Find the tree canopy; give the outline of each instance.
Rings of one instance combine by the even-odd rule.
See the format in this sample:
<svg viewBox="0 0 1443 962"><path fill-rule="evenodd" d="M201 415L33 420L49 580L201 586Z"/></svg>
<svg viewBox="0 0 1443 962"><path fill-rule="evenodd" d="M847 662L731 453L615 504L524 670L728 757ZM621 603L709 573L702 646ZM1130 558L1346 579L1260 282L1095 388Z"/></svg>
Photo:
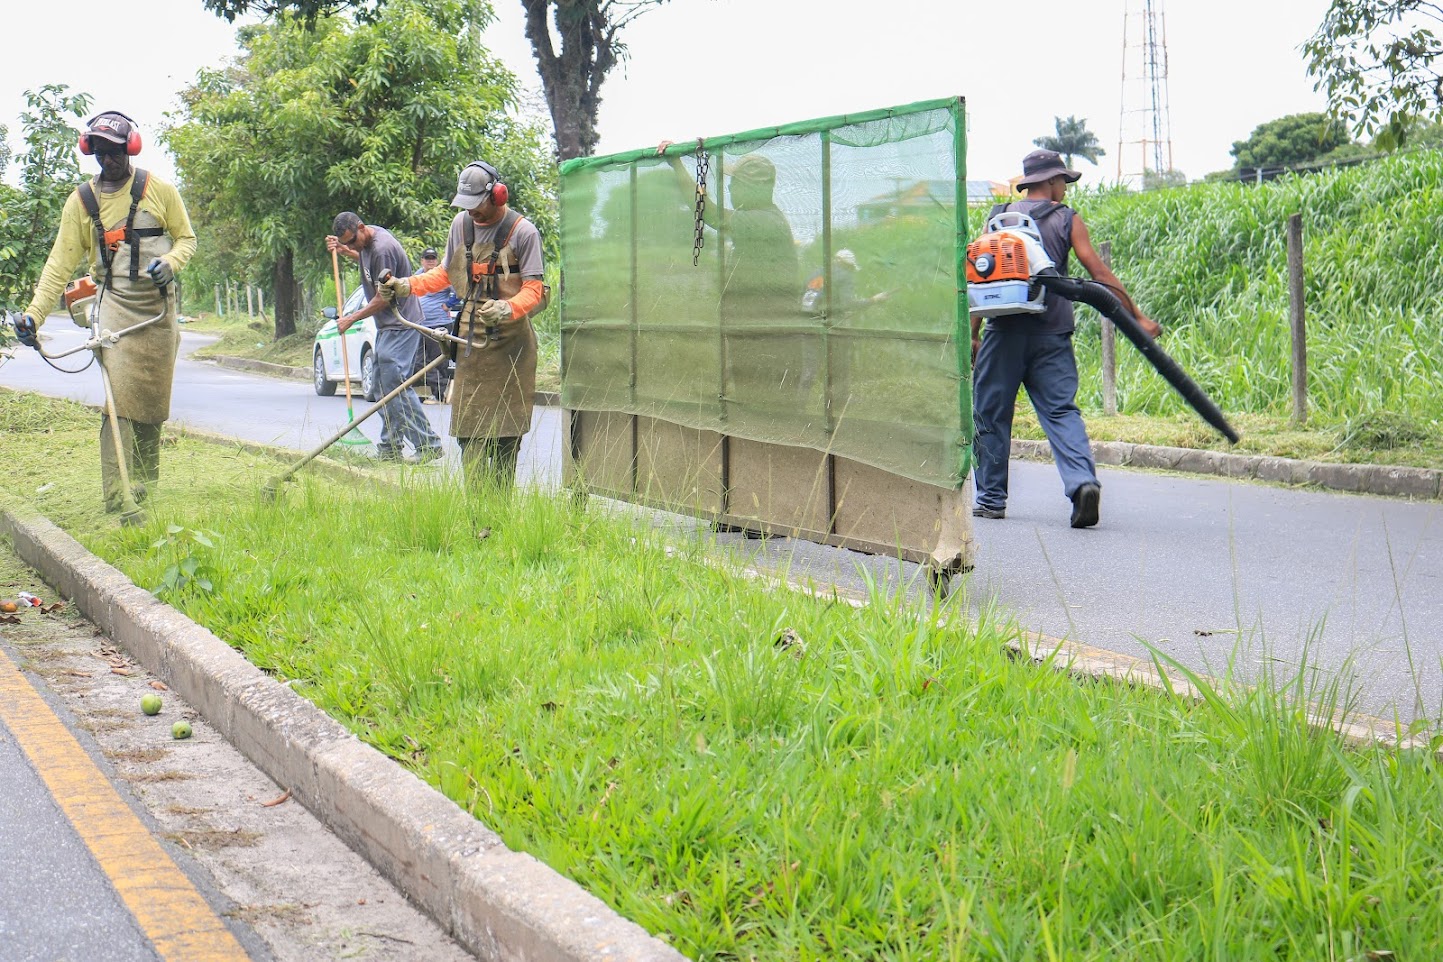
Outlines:
<svg viewBox="0 0 1443 962"><path fill-rule="evenodd" d="M1332 0L1321 24L1303 47L1316 88L1327 93L1329 113L1360 136L1372 137L1380 148L1391 149L1405 142L1418 121L1443 120L1443 76L1437 65L1443 46L1435 32L1443 22L1443 6L1424 0Z"/></svg>
<svg viewBox="0 0 1443 962"><path fill-rule="evenodd" d="M557 153L562 160L593 154L599 138L596 129L601 99L599 90L612 69L627 58L627 48L620 38L621 31L636 17L668 0L521 0L525 13L525 33L532 46L552 120ZM231 22L247 12L274 17L292 16L312 27L329 15L350 10L361 23L380 20L388 0L202 0L206 8ZM489 11L488 0L472 0Z"/></svg>
<svg viewBox="0 0 1443 962"><path fill-rule="evenodd" d="M26 148L16 157L19 167L19 190L0 183L0 303L17 309L28 303L55 238L63 207L70 193L82 178L76 154L76 132L71 119L83 118L92 101L88 94L70 92L64 85L47 85L25 92L26 110L20 115Z"/></svg>
<svg viewBox="0 0 1443 962"><path fill-rule="evenodd" d="M490 17L490 8L465 0L391 0L366 24L329 16L309 25L291 13L240 31L242 54L230 68L204 71L183 93L181 117L164 134L175 156L187 203L217 246L204 261L213 270L255 276L254 267L273 273L277 337L293 332L300 292L298 278L329 278L331 264L323 242L336 212L353 209L368 223L388 227L407 247L441 246L455 210L448 205L461 167L480 158L496 165L511 188L512 204L538 222L544 237L552 236L555 171L537 128L516 122L509 111L515 100L515 78L480 46L479 33Z"/></svg>
<svg viewBox="0 0 1443 962"><path fill-rule="evenodd" d="M1318 112L1287 115L1258 125L1246 140L1234 142L1231 152L1235 159L1235 170L1298 166L1314 161L1350 143L1351 139L1342 125L1326 114Z"/></svg>
<svg viewBox="0 0 1443 962"><path fill-rule="evenodd" d="M1063 156L1064 161L1068 167L1072 167L1074 156L1081 157L1096 166L1099 158L1106 153L1096 135L1088 129L1086 119L1079 119L1073 116L1067 118L1055 117L1055 133L1036 138L1033 143L1039 147L1057 152Z"/></svg>

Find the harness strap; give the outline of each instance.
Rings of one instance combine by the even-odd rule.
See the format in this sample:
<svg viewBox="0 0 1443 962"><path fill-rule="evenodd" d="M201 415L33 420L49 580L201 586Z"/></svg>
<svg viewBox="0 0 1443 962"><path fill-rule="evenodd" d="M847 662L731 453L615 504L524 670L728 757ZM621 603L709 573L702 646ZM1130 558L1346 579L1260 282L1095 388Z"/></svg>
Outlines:
<svg viewBox="0 0 1443 962"><path fill-rule="evenodd" d="M129 241L131 248L130 281L138 280L140 251L136 242L139 238L164 236L165 229L160 227L138 229L134 227L134 220L148 187L149 173L137 167L133 175L131 189L131 205L124 225L113 230L106 231L101 217L99 203L91 180L80 184L77 191L83 206L94 224L97 247L105 272L105 287L109 287L112 281L114 252L122 241Z"/></svg>
<svg viewBox="0 0 1443 962"><path fill-rule="evenodd" d="M126 220L125 229L130 246L130 279L133 283L138 279L140 254L138 242L138 233L134 227L134 221L140 204L148 187L148 172L137 168L134 173L131 189L131 206Z"/></svg>
<svg viewBox="0 0 1443 962"><path fill-rule="evenodd" d="M79 185L78 192L83 206L92 220L96 236L97 248L106 271L106 281L108 286L113 251L110 245L110 239L101 220L99 204L90 180Z"/></svg>

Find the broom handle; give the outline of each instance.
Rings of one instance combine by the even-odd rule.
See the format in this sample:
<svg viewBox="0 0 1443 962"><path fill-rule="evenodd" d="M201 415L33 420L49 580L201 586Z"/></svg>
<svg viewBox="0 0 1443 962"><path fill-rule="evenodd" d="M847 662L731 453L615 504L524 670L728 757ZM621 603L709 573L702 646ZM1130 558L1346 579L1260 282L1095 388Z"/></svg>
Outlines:
<svg viewBox="0 0 1443 962"><path fill-rule="evenodd" d="M343 382L348 410L349 414L353 407L351 383L351 377L349 371L349 353L346 343L344 333L339 330L339 319L343 314L344 304L341 287L338 250L331 250L333 262L333 273L337 302L338 333L343 364Z"/></svg>

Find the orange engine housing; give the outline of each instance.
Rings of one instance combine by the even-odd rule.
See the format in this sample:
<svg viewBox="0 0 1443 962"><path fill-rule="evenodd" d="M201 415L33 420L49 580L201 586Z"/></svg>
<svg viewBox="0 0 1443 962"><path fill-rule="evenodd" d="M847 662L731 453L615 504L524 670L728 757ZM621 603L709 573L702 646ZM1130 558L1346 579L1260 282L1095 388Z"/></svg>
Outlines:
<svg viewBox="0 0 1443 962"><path fill-rule="evenodd" d="M1029 265L1025 240L1015 235L1003 231L984 235L968 244L967 253L966 280L970 283L982 283L1007 280L1029 280L1032 275ZM975 266L982 257L988 258L993 266L986 276L979 274Z"/></svg>
<svg viewBox="0 0 1443 962"><path fill-rule="evenodd" d="M78 279L71 281L64 290L63 299L67 308L86 298L95 296L97 292L97 287L90 275L86 275Z"/></svg>

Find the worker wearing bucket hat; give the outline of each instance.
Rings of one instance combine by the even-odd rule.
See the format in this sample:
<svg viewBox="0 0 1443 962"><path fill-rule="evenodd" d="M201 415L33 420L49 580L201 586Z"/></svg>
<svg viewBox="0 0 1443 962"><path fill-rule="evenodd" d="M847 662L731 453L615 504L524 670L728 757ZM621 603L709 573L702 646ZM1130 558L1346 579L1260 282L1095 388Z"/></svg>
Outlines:
<svg viewBox="0 0 1443 962"><path fill-rule="evenodd" d="M131 164L142 148L142 137L133 119L114 110L90 117L77 145L82 154L96 158L99 173L73 190L63 206L58 232L22 322L32 335L59 300L79 264L87 264L95 286L94 298L88 300L102 330L119 331L160 315L160 319L105 346L103 357L118 424L114 430L102 419L100 450L103 500L108 511L120 511L128 499L143 500L159 480L161 426L169 417L173 375L179 339L176 298L169 296L175 277L196 250L196 238L179 192L172 184ZM132 492L123 492L122 475L131 479ZM89 326L89 319L72 315L78 325ZM124 457L127 470L122 472L119 459Z"/></svg>
<svg viewBox="0 0 1443 962"><path fill-rule="evenodd" d="M1041 314L1009 314L988 319L984 337L981 317L972 317L972 348L975 360L974 386L976 517L994 519L1006 517L1011 432L1017 393L1024 385L1050 444L1066 496L1072 501L1071 527L1086 528L1099 523L1101 490L1087 432L1076 402L1078 375L1072 340L1074 328L1073 303L1064 297L1049 293ZM1161 329L1138 310L1118 279L1094 249L1082 218L1063 202L1067 186L1081 178L1079 172L1069 169L1056 151L1040 149L1025 155L1016 185L1025 195L1023 200L993 207L988 219L1006 210L1028 214L1037 225L1046 252L1062 275L1068 274L1068 258L1073 253L1094 280L1112 289L1148 333L1155 336Z"/></svg>

